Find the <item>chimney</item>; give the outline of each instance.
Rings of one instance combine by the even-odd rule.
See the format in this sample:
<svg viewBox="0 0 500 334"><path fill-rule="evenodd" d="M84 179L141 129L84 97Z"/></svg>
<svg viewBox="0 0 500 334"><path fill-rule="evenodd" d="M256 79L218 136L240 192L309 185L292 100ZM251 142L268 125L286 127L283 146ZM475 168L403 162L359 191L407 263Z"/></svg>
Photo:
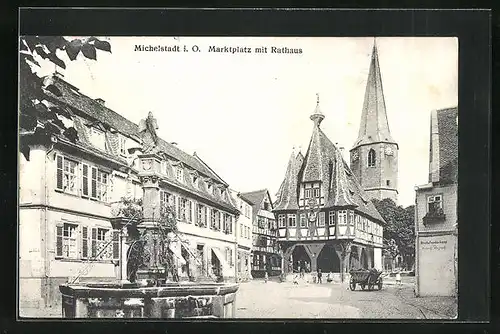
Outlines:
<svg viewBox="0 0 500 334"><path fill-rule="evenodd" d="M105 106L105 100L104 100L101 98L96 98L95 101L104 106Z"/></svg>

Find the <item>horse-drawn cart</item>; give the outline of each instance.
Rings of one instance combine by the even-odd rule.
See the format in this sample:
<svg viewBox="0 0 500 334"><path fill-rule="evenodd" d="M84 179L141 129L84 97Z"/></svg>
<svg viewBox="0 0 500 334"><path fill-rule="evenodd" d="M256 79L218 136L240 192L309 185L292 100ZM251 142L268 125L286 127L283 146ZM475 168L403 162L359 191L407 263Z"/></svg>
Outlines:
<svg viewBox="0 0 500 334"><path fill-rule="evenodd" d="M350 270L350 281L349 286L352 291L354 291L357 284L360 285L363 291L367 287L369 291L373 290L376 285L380 291L383 284L381 276L382 272L375 269L360 269L358 270Z"/></svg>

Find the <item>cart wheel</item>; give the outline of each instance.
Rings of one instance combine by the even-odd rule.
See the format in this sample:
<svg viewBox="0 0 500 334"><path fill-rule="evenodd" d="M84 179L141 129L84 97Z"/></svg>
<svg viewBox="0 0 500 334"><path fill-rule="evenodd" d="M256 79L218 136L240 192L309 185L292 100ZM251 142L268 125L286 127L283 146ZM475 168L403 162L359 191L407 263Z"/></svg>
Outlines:
<svg viewBox="0 0 500 334"><path fill-rule="evenodd" d="M365 290L366 285L365 284L361 284L362 291L363 290Z"/></svg>
<svg viewBox="0 0 500 334"><path fill-rule="evenodd" d="M350 282L350 290L353 291L354 291L356 287L356 283L354 282Z"/></svg>

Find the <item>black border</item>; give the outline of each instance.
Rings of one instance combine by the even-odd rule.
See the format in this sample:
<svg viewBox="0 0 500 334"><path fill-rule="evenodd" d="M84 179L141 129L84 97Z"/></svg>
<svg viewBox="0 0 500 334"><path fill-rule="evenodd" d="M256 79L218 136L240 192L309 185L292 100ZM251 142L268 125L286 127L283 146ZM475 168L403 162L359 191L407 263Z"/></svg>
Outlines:
<svg viewBox="0 0 500 334"><path fill-rule="evenodd" d="M134 9L24 9L20 10L20 35L126 35L147 36L156 35L185 36L193 35L208 36L230 35L241 36L459 36L459 166L459 212L460 226L459 249L459 319L471 321L489 321L490 263L489 234L490 212L490 139L491 57L490 42L491 12L484 10L384 10L364 11L343 9L334 11L328 10L203 10L176 9L172 10ZM215 329L242 331L282 330L303 332L310 330L331 331L340 321L334 321L335 325L292 320L265 323L260 320L256 322L227 323L223 325L209 324ZM7 171L6 151L17 157L16 136L17 121L15 113L9 113L3 117L4 128L0 133L4 150L0 160L2 171ZM113 323L113 329L121 331L124 327L138 329L142 332L152 330L170 331L199 329L207 324L190 323L164 324L157 322L143 323ZM13 260L13 270L16 266L15 246L16 216L10 214L18 199L16 195L2 201L8 214L8 230L1 234L5 242L12 246L9 258ZM20 323L17 327L23 331L54 331L58 327L76 327L74 321L69 326L63 323ZM377 325L370 324L370 331L402 330L398 323L418 323L414 321L389 321L380 321ZM6 190L17 191L17 169L9 168L11 173L4 173ZM414 332L443 331L443 324L420 324ZM3 296L9 296L8 300L16 301L16 278L13 274L13 283ZM12 319L18 313L14 301L6 310ZM91 327L93 331L110 331L110 327L99 324ZM479 328L462 325L462 331L470 333ZM356 320L352 327L358 329L367 327ZM7 136L15 141L7 141Z"/></svg>

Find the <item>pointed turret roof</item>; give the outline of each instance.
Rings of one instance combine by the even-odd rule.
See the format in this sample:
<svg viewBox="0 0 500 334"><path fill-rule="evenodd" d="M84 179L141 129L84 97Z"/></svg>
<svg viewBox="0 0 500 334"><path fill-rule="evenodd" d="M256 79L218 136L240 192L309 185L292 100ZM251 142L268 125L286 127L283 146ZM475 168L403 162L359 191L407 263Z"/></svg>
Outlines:
<svg viewBox="0 0 500 334"><path fill-rule="evenodd" d="M301 152L296 157L294 150L293 150L288 163L285 175L285 178L281 185L277 195L277 199L274 204L274 208L278 210L298 210L297 194L298 180L298 176L299 170L303 162L303 158Z"/></svg>
<svg viewBox="0 0 500 334"><path fill-rule="evenodd" d="M325 196L325 207L344 207L349 206L379 221L383 221L383 219L360 185L347 164L344 160L341 152L330 140L321 129L317 118L310 116L314 123L313 131L308 149L305 156L292 154L289 160L285 178L277 194L278 198L275 204L274 210L294 210L298 209L299 182L321 182L322 192ZM313 115L320 115L315 112Z"/></svg>
<svg viewBox="0 0 500 334"><path fill-rule="evenodd" d="M355 143L354 147L377 142L382 142L395 143L395 142L391 135L389 127L385 103L383 91L382 81L378 56L377 44L374 42L371 59L362 112L358 137Z"/></svg>

